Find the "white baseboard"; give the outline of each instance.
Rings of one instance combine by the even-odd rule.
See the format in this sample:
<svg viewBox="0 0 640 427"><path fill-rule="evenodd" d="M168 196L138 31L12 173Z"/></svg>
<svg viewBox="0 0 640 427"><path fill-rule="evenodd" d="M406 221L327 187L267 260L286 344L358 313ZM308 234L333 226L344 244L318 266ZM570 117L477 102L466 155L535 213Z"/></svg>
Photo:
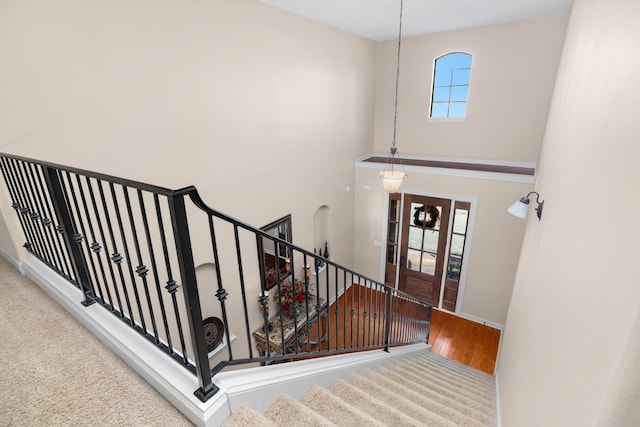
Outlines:
<svg viewBox="0 0 640 427"><path fill-rule="evenodd" d="M4 258L12 264L20 273L24 275L25 274L22 268L22 262L13 254L0 247L0 256L4 257Z"/></svg>
<svg viewBox="0 0 640 427"><path fill-rule="evenodd" d="M501 416L500 398L499 381L498 374L497 371L495 375L496 393L496 426L498 427L502 427Z"/></svg>
<svg viewBox="0 0 640 427"><path fill-rule="evenodd" d="M485 325L492 327L501 331L504 331L504 325L498 323L483 319L479 317L465 313L461 312L456 312L458 313L452 313L460 317Z"/></svg>

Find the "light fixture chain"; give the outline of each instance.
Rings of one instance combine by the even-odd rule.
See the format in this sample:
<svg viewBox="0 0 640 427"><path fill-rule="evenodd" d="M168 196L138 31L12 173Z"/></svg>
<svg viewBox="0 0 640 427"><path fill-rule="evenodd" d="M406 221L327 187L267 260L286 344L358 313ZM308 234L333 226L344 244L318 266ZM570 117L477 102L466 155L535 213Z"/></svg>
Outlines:
<svg viewBox="0 0 640 427"><path fill-rule="evenodd" d="M399 29L398 42L397 59L396 78L395 93L394 116L393 139L392 144L395 149L396 143L397 117L398 103L399 76L400 70L400 54L401 48L402 26L403 4L403 0L400 0L400 10Z"/></svg>

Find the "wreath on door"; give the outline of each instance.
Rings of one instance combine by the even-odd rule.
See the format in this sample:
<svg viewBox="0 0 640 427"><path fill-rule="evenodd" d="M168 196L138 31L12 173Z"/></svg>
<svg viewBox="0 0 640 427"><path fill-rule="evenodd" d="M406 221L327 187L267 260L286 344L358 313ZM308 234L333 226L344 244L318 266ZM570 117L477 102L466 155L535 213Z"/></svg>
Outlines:
<svg viewBox="0 0 640 427"><path fill-rule="evenodd" d="M436 224L439 218L440 213L436 206L428 205L423 205L417 209L414 214L414 224L422 227L429 228L433 228Z"/></svg>

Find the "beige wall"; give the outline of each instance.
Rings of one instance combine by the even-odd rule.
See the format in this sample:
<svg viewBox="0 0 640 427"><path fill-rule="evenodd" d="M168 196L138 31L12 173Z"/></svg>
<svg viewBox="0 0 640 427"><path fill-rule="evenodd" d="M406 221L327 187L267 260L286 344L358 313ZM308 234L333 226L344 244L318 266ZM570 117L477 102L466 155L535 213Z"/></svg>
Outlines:
<svg viewBox="0 0 640 427"><path fill-rule="evenodd" d="M528 162L537 162L566 24L566 15L554 17L413 37L403 38L401 50L401 66L399 82L397 140L399 151L404 154L456 157ZM431 122L427 120L429 108L434 60L440 56L455 51L462 51L473 55L467 116L463 123ZM378 44L376 89L375 130L375 152L387 152L393 137L393 116L397 47L397 42L389 41Z"/></svg>
<svg viewBox="0 0 640 427"><path fill-rule="evenodd" d="M537 162L566 26L567 19L567 15L407 38L402 43L398 107L397 142L401 154L436 157L494 160L505 162ZM429 173L412 173L403 191L477 199L477 212L464 294L459 313L500 325L505 323L525 224L505 212L514 200L531 190L532 185L526 183L446 176ZM434 59L451 51L463 51L473 55L467 119L462 122L439 122L427 120ZM379 279L382 247L373 245L375 240L384 242L382 225L386 195L380 190L376 172L371 169L357 169L355 226L356 242L355 266ZM374 152L388 152L393 133L393 116L397 41L378 43L377 60ZM369 184L374 188L370 192L362 190L362 184Z"/></svg>
<svg viewBox="0 0 640 427"><path fill-rule="evenodd" d="M639 365L625 362L627 351L637 355L640 288L634 268L640 258L640 223L636 214L640 208L639 125L637 114L640 92L636 82L640 59L637 53L640 37L637 18L640 14L640 3L633 1L575 0L571 14L540 160L538 189L547 202L542 220L529 219L508 318L498 370L502 426L627 426L640 424L638 411Z"/></svg>
<svg viewBox="0 0 640 427"><path fill-rule="evenodd" d="M209 205L258 227L292 212L294 240L302 246L313 247L313 216L320 205L331 207L332 233L345 242L331 251L334 259L350 265L352 253L353 196L344 189L354 184L353 158L372 150L375 43L250 0L186 1L61 1L51 2L1 2L0 7L0 93L0 115L4 120L0 132L0 150L103 172L173 188L195 184Z"/></svg>
<svg viewBox="0 0 640 427"><path fill-rule="evenodd" d="M490 322L497 326L505 323L525 225L523 221L510 215L506 210L514 201L531 190L532 185L528 183L503 181L424 173L410 172L410 176L403 186L403 192L414 194L439 195L443 197L472 201L473 234L467 243L470 247L466 280L462 280L464 293L461 297L459 313L476 319ZM356 247L355 262L356 270L376 279L385 280L381 269L385 238L385 206L387 195L382 189L378 175L379 170L368 168L356 168L356 213L355 229ZM370 191L363 186L371 186Z"/></svg>
<svg viewBox="0 0 640 427"><path fill-rule="evenodd" d="M375 43L314 22L252 0L119 1L115 0L41 2L41 1L0 2L0 118L0 151L106 173L171 188L195 185L209 206L259 227L291 212L295 244L311 249L314 245L314 215L320 206L330 207L331 236L331 258L350 267L353 253L353 193L345 190L354 183L353 159L372 150L375 77ZM191 233L203 238L194 242L196 266L212 262L208 231ZM247 283L247 294L257 297L259 284L255 271ZM204 306L205 315L216 313L212 307ZM8 221L11 210L3 209Z"/></svg>

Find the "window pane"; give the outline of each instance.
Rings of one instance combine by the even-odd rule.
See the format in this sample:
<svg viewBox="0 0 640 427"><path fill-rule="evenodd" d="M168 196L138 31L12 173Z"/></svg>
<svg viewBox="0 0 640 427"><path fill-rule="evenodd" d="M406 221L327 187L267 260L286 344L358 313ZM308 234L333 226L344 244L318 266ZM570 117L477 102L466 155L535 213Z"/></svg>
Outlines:
<svg viewBox="0 0 640 427"><path fill-rule="evenodd" d="M451 256L449 260L447 271L447 278L455 281L459 281L462 261L461 258Z"/></svg>
<svg viewBox="0 0 640 427"><path fill-rule="evenodd" d="M464 247L465 236L461 235L457 235L453 234L451 238L451 248L450 253L453 255L462 256Z"/></svg>
<svg viewBox="0 0 640 427"><path fill-rule="evenodd" d="M448 108L449 104L440 102L441 103L435 103L434 101L432 108L431 117L447 117L448 115Z"/></svg>
<svg viewBox="0 0 640 427"><path fill-rule="evenodd" d="M415 271L420 271L420 266L421 256L422 252L417 250L409 249L408 248L407 259L407 269Z"/></svg>
<svg viewBox="0 0 640 427"><path fill-rule="evenodd" d="M466 102L453 102L450 104L449 113L449 117L465 117L466 113Z"/></svg>
<svg viewBox="0 0 640 427"><path fill-rule="evenodd" d="M421 270L422 273L433 275L435 274L435 265L436 257L434 254L426 253L428 252L423 252L423 256Z"/></svg>
<svg viewBox="0 0 640 427"><path fill-rule="evenodd" d="M438 243L439 232L430 229L426 229L424 235L423 250L432 252L437 253L437 249Z"/></svg>
<svg viewBox="0 0 640 427"><path fill-rule="evenodd" d="M470 74L470 70L466 69L467 70L457 70L453 71L453 76L451 81L453 85L467 85L469 84Z"/></svg>
<svg viewBox="0 0 640 427"><path fill-rule="evenodd" d="M456 209L455 212L453 231L454 233L465 234L466 232L468 217L469 211L465 209Z"/></svg>
<svg viewBox="0 0 640 427"><path fill-rule="evenodd" d="M449 86L451 85L452 74L451 71L442 71L438 68L436 71L434 79L434 87Z"/></svg>
<svg viewBox="0 0 640 427"><path fill-rule="evenodd" d="M468 54L462 53L457 53L455 54L454 55L454 64L453 68L457 69L464 68L471 68L471 62L472 56Z"/></svg>
<svg viewBox="0 0 640 427"><path fill-rule="evenodd" d="M436 69L439 70L445 71L449 70L449 71L453 69L454 55L452 54L448 54L436 59Z"/></svg>
<svg viewBox="0 0 640 427"><path fill-rule="evenodd" d="M399 205L399 200L391 200L390 203L390 221L397 221L398 215L397 216Z"/></svg>
<svg viewBox="0 0 640 427"><path fill-rule="evenodd" d="M468 86L453 86L451 89L451 101L466 101L467 99L468 90Z"/></svg>
<svg viewBox="0 0 640 427"><path fill-rule="evenodd" d="M451 87L448 86L444 87L436 87L434 88L433 97L433 101L436 102L448 102L450 97L450 88Z"/></svg>
<svg viewBox="0 0 640 427"><path fill-rule="evenodd" d="M419 250L422 246L422 240L423 230L418 227L411 226L409 229L409 234L408 247L411 248L417 249Z"/></svg>
<svg viewBox="0 0 640 427"><path fill-rule="evenodd" d="M398 224L396 223L390 223L389 226L388 238L388 242L392 243L396 243L397 241L397 228Z"/></svg>
<svg viewBox="0 0 640 427"><path fill-rule="evenodd" d="M390 264L395 264L396 256L396 246L394 245L388 245L387 248L387 260L386 262Z"/></svg>

